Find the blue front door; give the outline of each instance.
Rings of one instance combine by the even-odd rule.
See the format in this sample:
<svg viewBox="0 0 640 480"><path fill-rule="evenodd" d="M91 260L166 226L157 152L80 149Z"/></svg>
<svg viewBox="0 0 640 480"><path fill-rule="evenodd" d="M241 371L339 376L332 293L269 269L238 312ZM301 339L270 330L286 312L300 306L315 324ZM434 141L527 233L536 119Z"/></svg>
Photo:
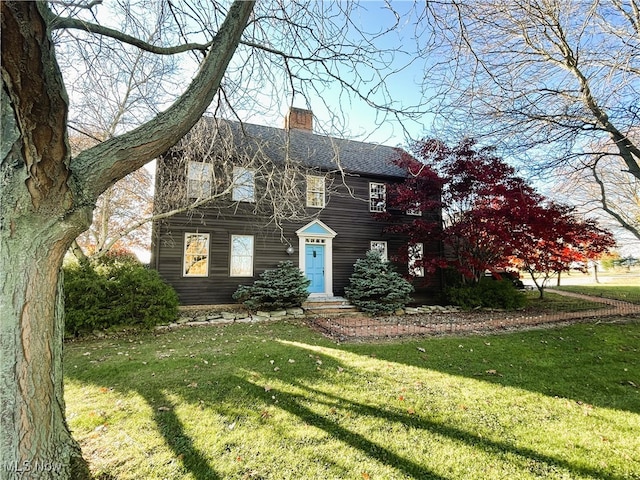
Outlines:
<svg viewBox="0 0 640 480"><path fill-rule="evenodd" d="M310 293L324 293L325 289L324 270L324 245L305 245L305 272L306 276L311 282L308 288Z"/></svg>

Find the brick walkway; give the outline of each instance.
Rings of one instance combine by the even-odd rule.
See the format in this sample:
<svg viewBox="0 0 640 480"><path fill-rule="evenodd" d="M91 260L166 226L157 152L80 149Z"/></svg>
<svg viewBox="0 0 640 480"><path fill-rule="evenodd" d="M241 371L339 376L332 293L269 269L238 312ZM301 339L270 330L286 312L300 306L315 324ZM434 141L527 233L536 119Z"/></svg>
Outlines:
<svg viewBox="0 0 640 480"><path fill-rule="evenodd" d="M348 340L369 339L423 335L435 335L496 332L586 321L590 321L596 318L605 318L640 315L640 305L622 301L589 296L554 290L558 294L605 304L606 308L574 312L532 313L520 312L471 312L420 314L388 317L368 317L363 315L327 316L319 316L309 319L310 323L327 335L342 341Z"/></svg>

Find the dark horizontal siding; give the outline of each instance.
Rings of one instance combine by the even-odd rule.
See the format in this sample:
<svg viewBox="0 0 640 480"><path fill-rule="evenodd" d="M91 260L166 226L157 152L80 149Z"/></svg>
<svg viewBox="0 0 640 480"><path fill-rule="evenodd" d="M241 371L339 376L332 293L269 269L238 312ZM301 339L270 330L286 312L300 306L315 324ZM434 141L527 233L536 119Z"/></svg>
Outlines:
<svg viewBox="0 0 640 480"><path fill-rule="evenodd" d="M232 216L229 211L213 207L199 209L191 214L179 214L154 224L153 255L152 263L163 278L175 288L179 295L181 303L186 305L233 303L232 294L240 284L250 285L264 270L274 267L279 261L290 260L298 265L298 238L295 231L310 222L313 218L284 225L282 232L273 226L265 226L268 220L252 215L252 204L240 204ZM405 241L401 238L384 232L387 223L374 219L368 205L369 181L385 181L380 179L346 176L351 192L342 184L342 177L334 181L324 209L308 209L309 214L314 215L338 234L333 240L333 282L335 295L343 295L357 259L364 257L373 239L387 241L389 255L393 255ZM189 232L210 233L209 277L182 277L184 235ZM232 234L254 235L254 277L229 277L229 261L230 239ZM440 288L439 276L433 276L416 280L416 298L425 299L436 297ZM289 241L296 252L290 256L285 252ZM439 248L425 241L425 252ZM398 265L398 271L403 274L407 273L406 265Z"/></svg>

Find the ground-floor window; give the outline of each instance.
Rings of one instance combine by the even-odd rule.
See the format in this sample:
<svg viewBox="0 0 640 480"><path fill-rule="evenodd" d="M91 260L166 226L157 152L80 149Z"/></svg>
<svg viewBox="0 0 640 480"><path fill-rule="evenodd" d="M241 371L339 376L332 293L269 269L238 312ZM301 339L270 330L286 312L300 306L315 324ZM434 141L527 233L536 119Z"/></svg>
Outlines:
<svg viewBox="0 0 640 480"><path fill-rule="evenodd" d="M230 267L230 276L235 277L249 277L253 276L254 237L250 235L231 235L231 242Z"/></svg>
<svg viewBox="0 0 640 480"><path fill-rule="evenodd" d="M424 267L416 264L423 259L423 243L416 243L414 244L410 244L408 248L408 257L409 259L408 264L409 274L415 277L424 277Z"/></svg>
<svg viewBox="0 0 640 480"><path fill-rule="evenodd" d="M209 234L205 233L185 233L183 270L183 276L203 277L208 276L209 264Z"/></svg>
<svg viewBox="0 0 640 480"><path fill-rule="evenodd" d="M388 261L387 245L387 241L371 241L370 244L370 250L378 253L383 261Z"/></svg>

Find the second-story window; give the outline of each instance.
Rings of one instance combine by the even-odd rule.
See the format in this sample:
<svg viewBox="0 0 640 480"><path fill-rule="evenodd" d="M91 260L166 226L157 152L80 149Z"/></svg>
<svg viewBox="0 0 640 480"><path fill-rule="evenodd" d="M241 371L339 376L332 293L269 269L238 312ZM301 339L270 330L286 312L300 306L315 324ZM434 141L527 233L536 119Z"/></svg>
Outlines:
<svg viewBox="0 0 640 480"><path fill-rule="evenodd" d="M188 198L197 199L209 198L211 196L212 186L212 180L213 176L212 165L204 162L189 161L187 165L187 192Z"/></svg>
<svg viewBox="0 0 640 480"><path fill-rule="evenodd" d="M322 208L325 206L325 180L323 176L306 175L306 203L307 207Z"/></svg>
<svg viewBox="0 0 640 480"><path fill-rule="evenodd" d="M255 199L255 192L254 171L243 167L234 167L233 172L233 181L232 200L236 201L253 202Z"/></svg>
<svg viewBox="0 0 640 480"><path fill-rule="evenodd" d="M378 183L370 182L369 185L370 211L373 212L386 212L386 187L384 183Z"/></svg>

